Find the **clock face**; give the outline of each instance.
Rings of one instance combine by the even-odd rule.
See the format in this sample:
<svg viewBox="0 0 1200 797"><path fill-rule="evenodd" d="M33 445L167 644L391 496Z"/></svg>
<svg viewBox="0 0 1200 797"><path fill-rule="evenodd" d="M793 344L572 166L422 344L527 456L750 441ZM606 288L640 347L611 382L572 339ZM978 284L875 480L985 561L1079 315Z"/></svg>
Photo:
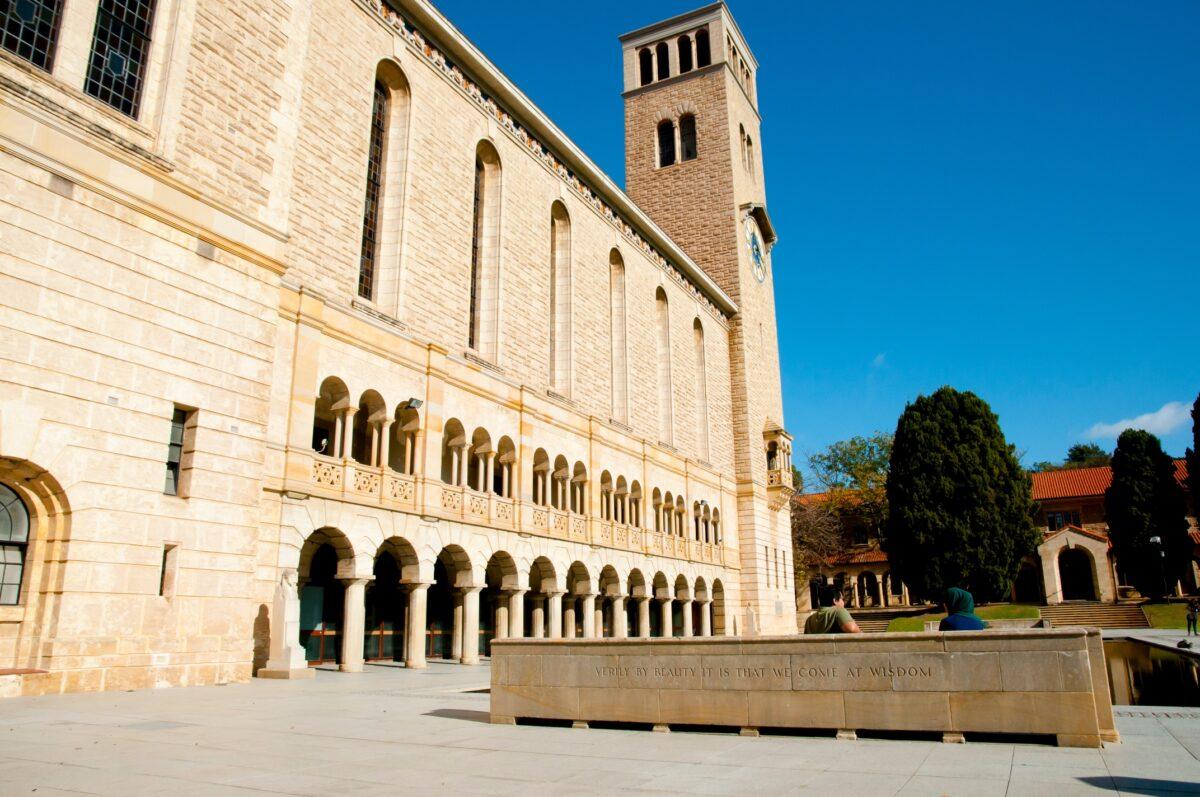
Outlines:
<svg viewBox="0 0 1200 797"><path fill-rule="evenodd" d="M766 280L766 267L765 256L757 223L751 218L746 220L746 242L755 277L760 284Z"/></svg>

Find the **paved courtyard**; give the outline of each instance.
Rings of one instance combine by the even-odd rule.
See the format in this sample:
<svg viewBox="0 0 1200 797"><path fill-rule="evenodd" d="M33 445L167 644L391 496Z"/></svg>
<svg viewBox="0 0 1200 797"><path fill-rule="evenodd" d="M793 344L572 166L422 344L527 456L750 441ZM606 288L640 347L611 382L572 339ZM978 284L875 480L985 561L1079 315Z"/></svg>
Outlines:
<svg viewBox="0 0 1200 797"><path fill-rule="evenodd" d="M265 682L202 688L11 699L0 703L0 795L258 795L391 795L434 790L457 794L648 794L769 795L802 794L901 795L1144 795L1200 793L1200 709L1121 709L1118 725L1125 742L1100 751L982 742L954 745L919 741L863 740L855 742L796 736L745 738L729 734L493 726L487 723L488 694L466 691L486 688L488 669L433 664L426 672L374 666L360 676L321 671L313 682Z"/></svg>

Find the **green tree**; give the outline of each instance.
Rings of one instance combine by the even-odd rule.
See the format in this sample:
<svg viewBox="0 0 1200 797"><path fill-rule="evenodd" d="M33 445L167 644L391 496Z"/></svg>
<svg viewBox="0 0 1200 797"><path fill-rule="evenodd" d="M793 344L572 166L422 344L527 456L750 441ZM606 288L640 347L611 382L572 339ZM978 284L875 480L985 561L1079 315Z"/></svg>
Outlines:
<svg viewBox="0 0 1200 797"><path fill-rule="evenodd" d="M1066 469L1107 466L1111 464L1111 455L1096 443L1078 443L1070 447L1064 465Z"/></svg>
<svg viewBox="0 0 1200 797"><path fill-rule="evenodd" d="M1121 433L1113 459L1113 479L1105 495L1105 511L1115 555L1126 577L1144 596L1161 597L1190 561L1191 545L1187 533L1184 495L1175 478L1173 459L1163 451L1160 440L1150 432L1129 429Z"/></svg>
<svg viewBox="0 0 1200 797"><path fill-rule="evenodd" d="M892 435L880 431L868 437L858 436L831 444L822 451L809 456L808 461L815 485L827 495L828 502L836 508L852 509L874 529L880 529L887 517L886 481L892 446Z"/></svg>
<svg viewBox="0 0 1200 797"><path fill-rule="evenodd" d="M1188 483L1192 500L1192 512L1200 515L1200 395L1198 395L1192 410L1193 426L1193 446L1187 451L1188 477Z"/></svg>
<svg viewBox="0 0 1200 797"><path fill-rule="evenodd" d="M1020 465L1014 447L1006 442L997 417L977 395L944 387L931 396L922 396L907 406L897 425L886 484L889 514L885 544L892 570L914 593L926 598L936 597L944 587L957 586L971 590L978 600L994 600L1008 595L1022 559L1036 548L1040 537L1033 524L1030 478Z"/></svg>

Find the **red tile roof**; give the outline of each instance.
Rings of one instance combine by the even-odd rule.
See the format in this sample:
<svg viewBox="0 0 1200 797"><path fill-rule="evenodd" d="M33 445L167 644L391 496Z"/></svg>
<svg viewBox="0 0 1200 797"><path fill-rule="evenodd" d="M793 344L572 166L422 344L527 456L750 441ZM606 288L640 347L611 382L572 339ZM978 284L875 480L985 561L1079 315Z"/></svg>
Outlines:
<svg viewBox="0 0 1200 797"><path fill-rule="evenodd" d="M877 549L869 549L871 550L850 551L842 555L833 557L831 564L847 565L852 564L871 564L886 563L888 560L887 554L881 550Z"/></svg>
<svg viewBox="0 0 1200 797"><path fill-rule="evenodd" d="M1111 484L1112 476L1111 467L1098 467L1036 473L1032 473L1032 483L1033 499L1037 501L1065 498L1077 498L1102 496ZM1175 460L1175 475L1180 486L1187 486L1187 465L1184 459Z"/></svg>

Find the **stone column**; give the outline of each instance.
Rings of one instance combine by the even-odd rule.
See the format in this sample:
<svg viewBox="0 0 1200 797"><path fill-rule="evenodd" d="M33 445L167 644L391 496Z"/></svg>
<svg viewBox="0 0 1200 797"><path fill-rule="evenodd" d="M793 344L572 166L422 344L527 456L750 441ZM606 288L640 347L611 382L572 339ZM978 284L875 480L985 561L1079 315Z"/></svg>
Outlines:
<svg viewBox="0 0 1200 797"><path fill-rule="evenodd" d="M527 590L522 589L512 590L509 609L510 619L510 636L519 639L524 637L524 596Z"/></svg>
<svg viewBox="0 0 1200 797"><path fill-rule="evenodd" d="M858 577L855 577L853 581L852 590L852 606L857 608L861 606L859 583Z"/></svg>
<svg viewBox="0 0 1200 797"><path fill-rule="evenodd" d="M344 672L363 672L364 662L365 610L365 586L372 579L364 578L341 579L345 586L344 607L344 617L341 631L342 637L340 670Z"/></svg>
<svg viewBox="0 0 1200 797"><path fill-rule="evenodd" d="M575 638L576 626L576 604L577 596L573 594L568 594L567 599L566 607L563 611L562 621L564 638L571 639Z"/></svg>
<svg viewBox="0 0 1200 797"><path fill-rule="evenodd" d="M625 597L620 595L612 597L613 629L613 638L624 639L628 637L627 620L627 616L625 610Z"/></svg>
<svg viewBox="0 0 1200 797"><path fill-rule="evenodd" d="M474 666L479 664L479 597L482 587L469 587L463 589L462 594L463 622L462 649L461 664Z"/></svg>
<svg viewBox="0 0 1200 797"><path fill-rule="evenodd" d="M596 601L596 596L592 594L581 595L583 616L582 619L582 637L588 639L596 637L595 609Z"/></svg>
<svg viewBox="0 0 1200 797"><path fill-rule="evenodd" d="M662 599L660 607L662 634L663 638L671 638L673 634L672 599Z"/></svg>
<svg viewBox="0 0 1200 797"><path fill-rule="evenodd" d="M413 583L408 585L409 595L409 603L406 633L408 640L405 653L405 664L407 668L416 669L426 668L427 599L428 583Z"/></svg>
<svg viewBox="0 0 1200 797"><path fill-rule="evenodd" d="M391 419L382 421L378 428L379 444L378 458L376 461L377 466L386 470L389 468L391 437L392 437L391 429L393 422Z"/></svg>
<svg viewBox="0 0 1200 797"><path fill-rule="evenodd" d="M604 624L603 620L605 597L601 595L597 597L594 613L594 638L605 638Z"/></svg>
<svg viewBox="0 0 1200 797"><path fill-rule="evenodd" d="M877 606L880 608L884 607L884 596L883 581L881 577L876 580L877 600Z"/></svg>
<svg viewBox="0 0 1200 797"><path fill-rule="evenodd" d="M638 603L638 638L650 638L650 597L640 597L636 599Z"/></svg>
<svg viewBox="0 0 1200 797"><path fill-rule="evenodd" d="M547 637L553 639L558 639L563 637L563 612L562 601L563 593L559 592L552 592L548 594L548 604L547 613L549 622L548 624Z"/></svg>
<svg viewBox="0 0 1200 797"><path fill-rule="evenodd" d="M683 626L683 637L694 637L692 615L692 609L693 601L690 599L681 601L681 610Z"/></svg>
<svg viewBox="0 0 1200 797"><path fill-rule="evenodd" d="M907 606L911 605L910 600L908 586L902 583L902 605Z"/></svg>
<svg viewBox="0 0 1200 797"><path fill-rule="evenodd" d="M497 639L503 639L508 637L509 633L509 608L506 596L502 596L501 600L497 602L495 610L494 627L494 637Z"/></svg>
<svg viewBox="0 0 1200 797"><path fill-rule="evenodd" d="M701 612L701 618L700 637L708 637L712 636L712 627L711 618L712 601L704 601L700 602Z"/></svg>
<svg viewBox="0 0 1200 797"><path fill-rule="evenodd" d="M530 597L531 602L531 621L532 627L530 631L532 638L537 639L545 638L545 607L546 599L544 595L538 594Z"/></svg>
<svg viewBox="0 0 1200 797"><path fill-rule="evenodd" d="M512 497L511 484L511 464L501 463L502 495L504 497Z"/></svg>
<svg viewBox="0 0 1200 797"><path fill-rule="evenodd" d="M481 487L481 492L492 492L494 485L494 473L495 451L487 452L484 456L484 461L482 470L484 471L483 484Z"/></svg>
<svg viewBox="0 0 1200 797"><path fill-rule="evenodd" d="M457 591L453 594L453 620L452 643L451 657L456 660L461 660L462 656L464 639L463 634L464 606L462 593Z"/></svg>

